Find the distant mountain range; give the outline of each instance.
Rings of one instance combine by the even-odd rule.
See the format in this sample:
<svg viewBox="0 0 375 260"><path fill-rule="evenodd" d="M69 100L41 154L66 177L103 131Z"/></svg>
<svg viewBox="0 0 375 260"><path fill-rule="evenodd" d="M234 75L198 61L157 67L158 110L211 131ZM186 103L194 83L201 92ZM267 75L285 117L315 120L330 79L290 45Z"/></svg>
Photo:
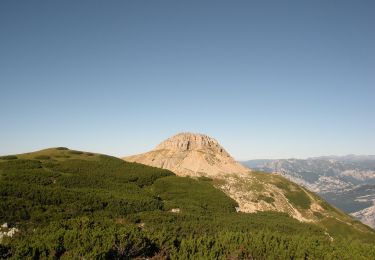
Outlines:
<svg viewBox="0 0 375 260"><path fill-rule="evenodd" d="M269 172L277 173L317 193L326 200L340 209L356 217L364 223L375 228L375 155L348 155L344 156L326 156L303 159L278 159L274 160L260 159L241 162L245 165L253 169Z"/></svg>

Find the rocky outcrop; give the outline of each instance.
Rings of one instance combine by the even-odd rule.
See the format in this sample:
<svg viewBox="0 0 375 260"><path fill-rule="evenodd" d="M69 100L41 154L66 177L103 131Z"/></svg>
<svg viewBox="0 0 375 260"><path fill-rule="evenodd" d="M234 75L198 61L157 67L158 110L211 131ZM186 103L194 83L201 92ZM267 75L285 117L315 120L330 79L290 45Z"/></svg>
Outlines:
<svg viewBox="0 0 375 260"><path fill-rule="evenodd" d="M375 203L374 205L354 213L351 213L351 215L355 217L361 221L363 223L373 228L375 228Z"/></svg>
<svg viewBox="0 0 375 260"><path fill-rule="evenodd" d="M126 157L122 158L127 161L140 163L156 167L167 169L172 171L178 175L183 176L212 176L216 177L227 174L246 174L251 170L243 166L234 160L224 148L214 139L206 135L190 133L180 133L164 141L151 151L143 154Z"/></svg>
<svg viewBox="0 0 375 260"><path fill-rule="evenodd" d="M19 232L20 231L16 228L15 227L9 228L7 223L5 223L1 225L0 230L0 243L2 242L3 238L7 237L11 237L10 238L14 236L15 234Z"/></svg>

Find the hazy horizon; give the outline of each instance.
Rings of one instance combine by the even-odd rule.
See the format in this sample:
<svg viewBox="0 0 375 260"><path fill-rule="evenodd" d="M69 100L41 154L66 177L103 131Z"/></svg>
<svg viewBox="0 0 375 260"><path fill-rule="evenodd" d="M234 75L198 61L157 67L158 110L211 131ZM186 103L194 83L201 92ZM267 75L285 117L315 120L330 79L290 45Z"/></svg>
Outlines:
<svg viewBox="0 0 375 260"><path fill-rule="evenodd" d="M50 147L65 146L69 148L122 156L146 152L165 139L179 132L198 132L214 137L236 160L316 157L326 155L375 154L375 30L374 1L285 1L250 2L194 1L185 2L165 1L152 2L134 1L56 1L0 1L0 114L1 120L0 155L28 152Z"/></svg>

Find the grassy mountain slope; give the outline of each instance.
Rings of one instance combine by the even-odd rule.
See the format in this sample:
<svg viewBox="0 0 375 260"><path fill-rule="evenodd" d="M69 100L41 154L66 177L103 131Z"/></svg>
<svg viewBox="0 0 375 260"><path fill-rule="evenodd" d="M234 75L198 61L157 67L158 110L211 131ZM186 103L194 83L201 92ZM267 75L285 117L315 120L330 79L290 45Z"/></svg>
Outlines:
<svg viewBox="0 0 375 260"><path fill-rule="evenodd" d="M345 156L327 156L303 159L254 160L244 162L242 163L254 169L276 173L317 193L331 204L349 214L357 212L357 214L353 214L357 219L375 229L375 215L371 209L375 198L375 156L368 156L349 155ZM358 211L363 211L362 214Z"/></svg>
<svg viewBox="0 0 375 260"><path fill-rule="evenodd" d="M31 153L0 157L0 222L20 230L12 237L3 236L0 243L0 258L26 259L31 258L37 259L106 258L120 259L153 257L157 259L187 259L195 258L218 259L236 258L240 259L257 258L308 258L373 259L375 255L375 236L372 231L353 228L356 224L339 226L335 221L329 223L329 218L323 218L318 224L302 223L284 213L270 212L247 214L235 212L236 202L214 186L221 184L208 178L177 177L172 172L135 163L129 163L110 156L70 150L65 148L53 148ZM289 199L295 202L296 207L307 208L306 199L294 193L290 187L291 191ZM260 194L258 200L273 202ZM8 228L2 227L0 232L6 232Z"/></svg>
<svg viewBox="0 0 375 260"><path fill-rule="evenodd" d="M352 238L361 238L365 237L370 240L373 239L374 231L360 222L336 208L332 206L315 194L279 175L253 171L246 176L238 176L232 175L222 179L215 179L214 185L239 202L239 210L245 212L274 211L285 213L292 217L304 222L313 223L320 226L326 230L328 234L345 234L343 230L347 230L346 234Z"/></svg>

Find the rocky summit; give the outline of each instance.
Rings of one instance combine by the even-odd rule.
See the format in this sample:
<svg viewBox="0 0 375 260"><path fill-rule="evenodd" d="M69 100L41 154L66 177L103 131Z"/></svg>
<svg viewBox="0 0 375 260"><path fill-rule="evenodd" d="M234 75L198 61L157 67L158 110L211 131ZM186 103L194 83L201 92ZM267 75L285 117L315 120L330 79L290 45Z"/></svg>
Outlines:
<svg viewBox="0 0 375 260"><path fill-rule="evenodd" d="M215 177L227 174L239 174L239 175L248 173L251 170L243 166L234 160L229 154L215 139L203 134L187 133L181 133L169 138L162 142L154 149L149 152L123 158L125 161L136 162L152 166L170 170L181 176L206 176Z"/></svg>

